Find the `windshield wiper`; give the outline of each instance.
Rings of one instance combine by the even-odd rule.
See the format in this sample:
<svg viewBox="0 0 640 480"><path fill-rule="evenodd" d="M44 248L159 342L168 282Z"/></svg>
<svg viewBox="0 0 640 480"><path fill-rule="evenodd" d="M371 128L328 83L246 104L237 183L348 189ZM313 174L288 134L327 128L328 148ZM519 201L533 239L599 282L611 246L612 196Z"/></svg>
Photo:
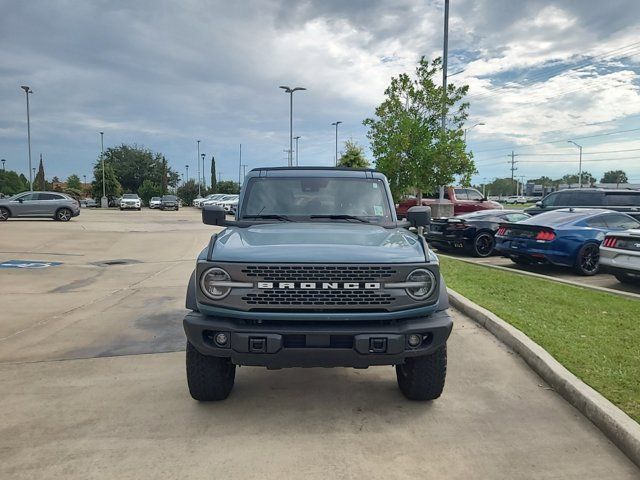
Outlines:
<svg viewBox="0 0 640 480"><path fill-rule="evenodd" d="M266 214L264 215L246 215L241 218L244 219L270 219L284 221L289 222L293 222L293 220L286 216L273 214Z"/></svg>
<svg viewBox="0 0 640 480"><path fill-rule="evenodd" d="M335 214L337 215L312 215L309 217L313 219L316 218L337 219L338 220L355 220L364 223L371 223L370 221L363 218L357 216L340 214Z"/></svg>

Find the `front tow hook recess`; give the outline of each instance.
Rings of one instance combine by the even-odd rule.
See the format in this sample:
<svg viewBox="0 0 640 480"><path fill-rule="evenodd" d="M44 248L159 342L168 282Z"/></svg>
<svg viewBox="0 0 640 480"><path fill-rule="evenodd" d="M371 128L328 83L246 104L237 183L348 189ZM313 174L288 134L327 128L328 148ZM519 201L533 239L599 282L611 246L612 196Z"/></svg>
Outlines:
<svg viewBox="0 0 640 480"><path fill-rule="evenodd" d="M385 353L387 349L387 339L385 338L371 338L370 341L370 349L369 349L371 353Z"/></svg>
<svg viewBox="0 0 640 480"><path fill-rule="evenodd" d="M249 340L249 351L255 353L266 353L266 338L259 338L251 337Z"/></svg>

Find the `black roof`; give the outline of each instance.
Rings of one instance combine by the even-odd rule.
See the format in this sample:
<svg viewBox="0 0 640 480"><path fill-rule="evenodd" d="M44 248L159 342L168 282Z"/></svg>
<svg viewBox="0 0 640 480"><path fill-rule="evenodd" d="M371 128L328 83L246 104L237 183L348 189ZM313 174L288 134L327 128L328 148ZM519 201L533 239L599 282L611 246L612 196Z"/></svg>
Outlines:
<svg viewBox="0 0 640 480"><path fill-rule="evenodd" d="M586 188L572 188L557 190L557 192L573 192L577 191L582 192L597 192L614 193L618 192L623 193L635 192L640 193L640 190L631 188L618 188L620 189L613 188L591 187Z"/></svg>
<svg viewBox="0 0 640 480"><path fill-rule="evenodd" d="M375 172L375 169L367 168L360 168L338 167L316 166L288 166L286 167L258 167L251 170L252 171L270 171L293 170L337 170L354 171L371 172Z"/></svg>

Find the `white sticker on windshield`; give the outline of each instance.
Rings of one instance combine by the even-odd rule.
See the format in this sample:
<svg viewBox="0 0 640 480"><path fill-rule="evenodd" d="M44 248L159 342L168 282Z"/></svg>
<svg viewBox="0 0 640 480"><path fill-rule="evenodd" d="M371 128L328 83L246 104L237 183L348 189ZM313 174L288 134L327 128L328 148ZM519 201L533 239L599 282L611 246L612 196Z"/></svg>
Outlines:
<svg viewBox="0 0 640 480"><path fill-rule="evenodd" d="M375 190L376 188L377 190L378 186L377 182L373 182L372 185Z"/></svg>
<svg viewBox="0 0 640 480"><path fill-rule="evenodd" d="M383 216L383 210L382 206L378 205L374 205L374 210L375 216Z"/></svg>

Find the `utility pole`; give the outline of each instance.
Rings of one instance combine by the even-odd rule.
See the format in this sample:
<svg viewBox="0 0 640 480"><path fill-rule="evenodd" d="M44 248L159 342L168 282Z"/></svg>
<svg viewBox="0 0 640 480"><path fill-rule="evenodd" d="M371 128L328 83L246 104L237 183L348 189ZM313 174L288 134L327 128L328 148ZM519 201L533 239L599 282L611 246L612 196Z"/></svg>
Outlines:
<svg viewBox="0 0 640 480"><path fill-rule="evenodd" d="M569 140L568 143L571 143L579 148L579 188L582 188L582 165L581 167L582 161L582 146L573 141Z"/></svg>
<svg viewBox="0 0 640 480"><path fill-rule="evenodd" d="M101 199L101 208L108 208L108 200L106 196L106 188L104 156L104 141L103 143L104 132L99 132L101 139L101 157L102 173L102 177L103 195Z"/></svg>
<svg viewBox="0 0 640 480"><path fill-rule="evenodd" d="M297 166L299 165L298 160L298 142L301 137L299 135L295 137L294 138L296 142L295 155L295 165Z"/></svg>
<svg viewBox="0 0 640 480"><path fill-rule="evenodd" d="M30 190L33 191L32 166L31 150L30 127L30 119L29 98L29 94L33 94L33 92L29 86L20 86L25 91L26 97L27 115L28 137L28 156L29 164L30 186Z"/></svg>
<svg viewBox="0 0 640 480"><path fill-rule="evenodd" d="M221 182L221 172L218 172L218 183Z"/></svg>
<svg viewBox="0 0 640 480"><path fill-rule="evenodd" d="M197 140L197 156L196 161L197 159L198 175L198 181L197 179L198 187L198 197L201 197L201 193L200 186L201 188L200 165L200 147L199 149L200 144L200 140Z"/></svg>
<svg viewBox="0 0 640 480"><path fill-rule="evenodd" d="M240 144L239 153L239 172L238 183L240 189L241 181L242 163L242 144Z"/></svg>
<svg viewBox="0 0 640 480"><path fill-rule="evenodd" d="M519 155L516 154L512 151L510 155L507 156L511 157L511 159L509 163L511 164L511 178L512 184L514 181L514 173L517 169L517 167L515 167L515 164L518 163L515 159L515 157ZM516 196L517 194L517 184L516 186Z"/></svg>
<svg viewBox="0 0 640 480"><path fill-rule="evenodd" d="M449 12L449 0L445 0L444 23L443 48L443 60L442 67L443 81L442 90L443 88L442 97L442 107L441 122L442 138L444 142L446 127L446 102L447 80L448 49L448 34ZM444 186L439 186L439 201L443 203L444 197Z"/></svg>
<svg viewBox="0 0 640 480"><path fill-rule="evenodd" d="M189 181L189 165L187 164L185 165L186 171L186 179L185 183Z"/></svg>
<svg viewBox="0 0 640 480"><path fill-rule="evenodd" d="M338 160L338 125L344 122L341 121L337 121L330 124L335 127L335 166L337 166Z"/></svg>
<svg viewBox="0 0 640 480"><path fill-rule="evenodd" d="M206 192L206 184L205 165L205 153L201 153L202 163L202 173L203 187Z"/></svg>

